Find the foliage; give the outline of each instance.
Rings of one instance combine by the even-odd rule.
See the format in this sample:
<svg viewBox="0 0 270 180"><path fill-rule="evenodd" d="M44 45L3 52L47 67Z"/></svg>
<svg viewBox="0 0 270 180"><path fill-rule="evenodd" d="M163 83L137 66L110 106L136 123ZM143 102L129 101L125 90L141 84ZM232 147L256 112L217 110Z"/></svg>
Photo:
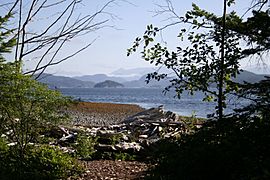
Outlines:
<svg viewBox="0 0 270 180"><path fill-rule="evenodd" d="M45 146L37 149L36 148L31 151L32 155L29 159L30 163L30 164L37 173L37 175L43 177L47 179L55 179L66 178L72 175L79 173L83 172L82 171L81 167L79 167L77 162L72 158L69 155L65 154L59 150L49 147ZM39 173L42 172L42 174Z"/></svg>
<svg viewBox="0 0 270 180"><path fill-rule="evenodd" d="M132 161L136 159L137 159L137 157L134 153L122 152L106 151L96 151L96 153L94 155L94 159L98 159L115 160Z"/></svg>
<svg viewBox="0 0 270 180"><path fill-rule="evenodd" d="M241 57L241 49L239 45L239 35L233 31L226 29L224 24L240 19L234 12L227 14L220 17L199 8L197 5L193 4L193 9L185 14L185 16L180 18L180 23L187 24L191 24L191 28L182 28L177 36L182 44L174 50L171 50L159 43L151 45L158 32L162 32L162 28L153 27L153 25L149 25L142 38L138 38L136 39L132 48L128 49L128 55L136 51L142 42L144 45L142 55L143 59L159 67L163 66L171 70L177 77L170 80L171 84L164 90L168 91L173 87L180 99L182 93L186 90L192 94L196 91L201 91L205 93L205 97L204 100L209 101L213 100L218 102L217 106L217 110L221 110L226 107L225 101L227 93L237 90L237 86L232 82L231 78L236 76L239 71L239 60ZM166 78L167 74L155 72L147 75L148 81L152 79L160 80ZM216 87L217 90L214 90L210 87Z"/></svg>
<svg viewBox="0 0 270 180"><path fill-rule="evenodd" d="M260 55L267 51L269 51L270 47L270 11L268 7L266 11L258 10L253 10L252 12L253 16L250 17L245 21L240 20L234 23L232 23L228 24L228 28L236 32L240 35L247 41L247 45L249 45L249 47L242 51L243 55L242 53L243 56L247 56L255 54L259 54Z"/></svg>
<svg viewBox="0 0 270 180"><path fill-rule="evenodd" d="M152 179L270 179L270 164L269 166L270 155L269 150L270 146L270 116L269 107L270 105L269 90L270 83L269 78L258 83L252 84L247 83L241 87L241 96L251 99L253 102L242 109L238 109L235 114L218 121L213 121L209 120L205 122L203 127L198 129L194 134L187 135L176 141L167 141L156 144L152 155L150 159L159 164L152 172Z"/></svg>
<svg viewBox="0 0 270 180"><path fill-rule="evenodd" d="M0 66L0 83L1 81L0 90L1 94L0 95L1 100L0 105L1 123L0 125L1 133L5 133L7 131L12 131L8 136L10 142L16 142L18 146L20 153L24 153L23 152L29 142L34 141L37 136L39 135L39 131L42 130L42 127L48 125L48 123L58 123L65 118L64 116L59 113L60 108L64 106L68 101L68 99L64 98L59 92L50 90L45 86L32 79L28 76L23 75L17 71L17 63L2 63Z"/></svg>
<svg viewBox="0 0 270 180"><path fill-rule="evenodd" d="M241 109L237 109L236 112L237 113L247 116L251 116L256 115L261 117L263 121L269 121L270 119L269 113L270 95L270 77L266 77L266 79L261 81L258 83L250 84L252 83L244 83L246 84L240 86L240 90L238 93L239 96L247 99L251 101L251 103L247 106L246 107Z"/></svg>
<svg viewBox="0 0 270 180"><path fill-rule="evenodd" d="M0 138L0 160L1 158L0 165L0 171L1 169L0 174L0 178L1 176L1 171L6 170L4 169L5 163L6 165L5 159L8 153L9 149L9 148L5 139L1 137Z"/></svg>
<svg viewBox="0 0 270 180"><path fill-rule="evenodd" d="M23 75L21 71L22 66L21 61L7 62L4 59L4 53L10 53L12 47L16 44L16 40L12 39L8 39L13 30L7 30L7 23L12 14L9 14L0 19L0 89L0 134L6 136L6 141L15 145L11 148L9 148L10 153L4 153L3 162L8 162L1 170L9 172L13 173L12 176L18 174L20 179L22 174L25 174L30 166L33 170L37 169L37 174L34 172L30 172L31 174L43 176L42 173L43 169L39 169L38 164L44 163L41 168L45 168L46 163L56 163L54 164L47 164L47 166L51 166L55 169L50 169L52 172L51 177L62 174L65 172L60 172L59 165L63 166L63 168L67 168L64 163L65 159L69 161L65 162L70 164L68 157L63 156L56 151L44 149L28 147L31 142L36 142L39 135L43 128L49 125L58 123L67 118L58 111L67 104L69 99L62 96L59 92L50 90L44 85L34 80L29 76ZM33 165L29 158L40 155L46 151L48 151L48 157L42 157L49 160L45 163L40 157L35 157L37 161L42 160L42 162L36 162L37 164ZM49 171L45 172L44 176L48 176Z"/></svg>
<svg viewBox="0 0 270 180"><path fill-rule="evenodd" d="M92 159L96 151L95 146L97 143L97 137L93 137L84 135L78 135L76 142L73 146L75 148L76 152L76 156L85 159Z"/></svg>
<svg viewBox="0 0 270 180"><path fill-rule="evenodd" d="M16 152L16 149L14 152L14 147L9 147L9 150L2 159L5 160L5 164L1 168L1 173L0 175L1 179L65 179L68 177L77 175L82 173L82 168L78 164L76 160L72 158L67 154L65 154L61 151L59 149L47 146L43 146L33 147L28 147L28 148L25 154L25 160L23 164L19 163L20 158Z"/></svg>
<svg viewBox="0 0 270 180"><path fill-rule="evenodd" d="M100 136L94 137L82 133L80 134L79 134L76 141L72 146L75 150L75 155L79 158L81 158L87 160L101 159L118 160L135 160L136 156L134 153L130 152L124 152L111 150L103 150L96 148L99 143L108 145L108 146L112 145L113 146L120 142L121 135L116 135L109 137L98 137Z"/></svg>
<svg viewBox="0 0 270 180"><path fill-rule="evenodd" d="M173 156L169 156L174 154L175 156L178 152L179 148L179 146L176 139L172 139L166 138L167 139L162 139L154 143L142 150L139 154L138 159L144 161L148 162L152 164L159 164L163 165L164 164L160 163L166 159L171 162L170 163L168 167L168 168L173 167L176 165L172 163L175 161L170 161L169 159L169 158L173 158Z"/></svg>
<svg viewBox="0 0 270 180"><path fill-rule="evenodd" d="M112 159L126 161L131 161L136 159L138 157L136 155L129 153L124 152L120 152L118 153L113 153L113 157L115 157Z"/></svg>
<svg viewBox="0 0 270 180"><path fill-rule="evenodd" d="M199 126L203 124L203 123L207 121L207 119L205 118L199 118L195 116L197 115L194 115L190 116L181 116L181 122L183 122L186 126L187 129L188 127L188 131L192 132L194 132L192 131L197 129L197 126Z"/></svg>
<svg viewBox="0 0 270 180"><path fill-rule="evenodd" d="M253 116L251 119L231 117L220 121L209 122L206 126L199 130L193 135L189 135L177 142L171 143L170 147L162 151L162 143L155 149L159 150L153 159L158 159L159 165L154 169L152 179L269 179L270 175L270 168L269 164L270 156L268 149L270 148L269 145L270 134L269 132L270 124L261 120L261 119Z"/></svg>
<svg viewBox="0 0 270 180"><path fill-rule="evenodd" d="M9 12L8 14L2 17L1 15L0 18L0 51L0 63L4 61L3 53L10 53L12 49L16 43L16 39L14 38L9 38L9 37L13 32L14 30L12 29L10 30L6 28L7 24L9 20L12 16L11 12L10 14Z"/></svg>

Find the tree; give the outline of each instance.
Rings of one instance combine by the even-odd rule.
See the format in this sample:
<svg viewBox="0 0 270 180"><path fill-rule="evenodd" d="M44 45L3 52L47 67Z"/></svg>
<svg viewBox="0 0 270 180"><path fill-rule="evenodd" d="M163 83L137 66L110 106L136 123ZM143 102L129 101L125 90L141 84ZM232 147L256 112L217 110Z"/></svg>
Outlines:
<svg viewBox="0 0 270 180"><path fill-rule="evenodd" d="M266 77L266 79L259 82L253 84L249 83L246 83L240 86L240 91L238 92L238 96L245 98L251 101L251 103L247 106L241 109L237 109L236 111L237 113L242 115L243 114L246 116L258 116L262 119L261 120L269 122L270 118L269 108L270 104L270 77Z"/></svg>
<svg viewBox="0 0 270 180"><path fill-rule="evenodd" d="M225 77L226 87L232 85L238 88L237 95L250 100L250 104L242 109L238 109L236 113L217 121L208 121L193 134L183 136L178 140L169 145L170 148L158 153L153 159L157 159L158 165L153 173L152 179L269 179L270 168L269 163L270 155L268 150L270 136L269 129L269 121L270 115L269 111L270 103L270 81L269 77L262 81L254 84L247 83L235 86L234 82L228 81ZM228 14L226 18L226 32L233 34L240 40L246 44L241 47L238 59L234 59L236 63L242 58L254 55L260 55L269 52L269 33L270 27L269 6L263 11L268 0L257 0L249 10L253 10L252 15L245 20L233 14ZM221 27L222 21L214 15L206 14L202 17L207 17ZM149 39L148 31L155 28L149 27L146 36L142 38L145 45L154 39ZM137 39L135 46L128 51L136 51L141 39ZM201 26L208 26L209 24L206 20ZM224 38L228 41L225 45L225 56L226 54L226 45L231 39ZM187 21L186 23L197 24L198 22ZM191 42L193 51L197 49ZM158 144L162 147L166 141ZM156 31L151 31L150 35L156 33ZM152 76L159 78L157 73ZM224 65L228 63L226 57ZM194 67L194 74L198 68ZM232 41L232 46L237 41ZM175 55L180 59L179 54ZM199 46L203 48L209 46ZM228 69L224 69L226 73ZM204 76L201 80L205 80ZM191 56L184 56L188 58Z"/></svg>
<svg viewBox="0 0 270 180"><path fill-rule="evenodd" d="M46 0L34 0L30 1L16 0L13 2L8 3L4 2L0 3L0 8L3 9L3 13L14 16L13 21L5 27L15 29L12 35L17 41L14 53L14 60L19 61L23 64L29 61L34 65L34 69L24 70L24 74L28 74L32 75L37 73L36 79L50 66L58 64L71 58L87 48L95 41L95 39L79 49L66 55L60 55L62 50L70 41L105 27L111 27L109 21L116 17L105 10L112 4L116 2L116 0L110 0L97 10L90 14L83 14L77 10L84 5L82 0L58 0L54 1Z"/></svg>
<svg viewBox="0 0 270 180"><path fill-rule="evenodd" d="M27 76L18 73L16 68L20 66L15 63L2 63L0 73L1 78L0 80L1 84L0 89L1 94L0 95L1 99L0 106L1 122L0 129L6 134L6 130L11 130L11 134L7 134L10 142L16 142L19 148L19 152L23 154L26 148L30 142L35 142L36 138L39 133L41 127L45 127L49 124L47 123L56 124L62 119L63 120L65 116L59 113L59 109L63 108L66 103L68 99L63 97L60 92L49 90L46 86L41 84Z"/></svg>
<svg viewBox="0 0 270 180"><path fill-rule="evenodd" d="M16 43L16 39L14 38L9 39L9 36L12 34L14 30L6 30L6 28L5 27L8 21L11 17L11 13L8 13L8 14L2 17L0 15L0 29L1 33L0 40L0 63L4 62L5 60L3 56L3 53L10 53L12 49L15 45Z"/></svg>
<svg viewBox="0 0 270 180"><path fill-rule="evenodd" d="M4 2L0 4L1 11L0 22L0 122L0 134L6 134L9 142L14 142L17 152L23 164L25 152L30 142L34 142L43 126L54 123L58 123L65 118L59 111L68 103L69 99L62 96L59 92L50 90L45 86L32 79L38 77L45 71L47 67L58 64L74 56L85 49L90 46L93 42L88 43L87 45L76 51L63 57L59 56L61 49L70 41L76 38L110 25L108 21L116 16L106 11L109 6L117 1L115 0L109 0L99 9L91 14L84 15L76 11L82 4L83 0L59 0L55 1L45 0L34 0L30 1L16 0L8 3ZM23 64L31 59L36 60L34 69L27 71L22 70ZM6 53L13 53L15 59L10 59L6 61ZM47 21L41 18L50 19ZM38 74L35 76L31 75Z"/></svg>
<svg viewBox="0 0 270 180"><path fill-rule="evenodd" d="M262 54L269 52L270 46L270 11L269 6L265 7L269 1L270 0L259 0L257 1L253 1L254 5L248 9L250 10L248 11L252 10L252 16L248 17L245 21L241 19L241 20L236 23L232 23L228 24L228 28L233 31L234 31L240 35L241 35L242 39L244 39L247 45L247 48L242 51L243 55L244 56L248 56L256 54L262 57Z"/></svg>
<svg viewBox="0 0 270 180"><path fill-rule="evenodd" d="M40 134L40 131L45 127L51 124L56 124L65 119L65 116L59 112L68 103L69 99L61 95L60 92L50 90L44 85L32 79L31 76L22 74L17 68L21 69L21 61L9 62L5 61L4 56L5 53L11 53L12 47L16 45L16 38L9 39L9 36L14 30L7 30L6 25L9 20L12 16L9 14L0 18L0 94L0 134L5 136L8 142L13 144L15 148L15 153L18 157L19 162L22 168L25 162L25 156L30 143L32 142L36 142L37 138Z"/></svg>
<svg viewBox="0 0 270 180"><path fill-rule="evenodd" d="M205 97L204 100L213 100L217 102L216 108L219 119L222 119L223 115L223 110L226 106L226 94L237 89L236 84L232 82L231 77L235 77L239 72L239 59L241 59L240 36L238 33L227 28L227 23L236 23L241 19L234 13L236 12L227 13L227 6L231 6L233 1L224 0L224 8L223 15L220 17L199 8L197 5L193 4L193 9L189 11L182 17L177 15L172 5L171 1L167 0L167 6L159 6L164 9L158 13L162 13L169 12L173 14L172 19L176 18L179 20L161 28L154 27L149 25L142 38L136 38L136 39L132 48L128 49L128 55L136 51L141 43L144 43L142 54L143 59L158 66L164 66L167 68L172 70L177 77L171 80L170 79L171 85L164 90L168 90L173 87L179 98L184 90L188 90L192 94L196 91L201 91L205 93ZM157 34L159 32L175 24L190 24L190 28L182 28L178 36L178 37L182 43L182 46L177 47L175 51L170 51L165 45L165 47L158 43L152 46L150 46ZM159 74L157 71L148 75L148 80L153 79L159 80L167 77L167 74ZM215 91L211 87L211 86L217 87Z"/></svg>

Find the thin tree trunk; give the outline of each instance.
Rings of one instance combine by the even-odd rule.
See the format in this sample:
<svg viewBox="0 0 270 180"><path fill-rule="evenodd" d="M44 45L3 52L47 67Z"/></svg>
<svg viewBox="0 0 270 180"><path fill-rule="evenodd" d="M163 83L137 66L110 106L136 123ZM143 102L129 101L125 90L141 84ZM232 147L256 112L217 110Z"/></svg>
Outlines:
<svg viewBox="0 0 270 180"><path fill-rule="evenodd" d="M220 121L223 117L223 107L225 99L223 91L224 87L224 74L225 52L225 38L226 22L226 18L227 4L227 0L224 0L224 7L222 21L221 44L221 51L220 74L219 78L218 93L218 117Z"/></svg>

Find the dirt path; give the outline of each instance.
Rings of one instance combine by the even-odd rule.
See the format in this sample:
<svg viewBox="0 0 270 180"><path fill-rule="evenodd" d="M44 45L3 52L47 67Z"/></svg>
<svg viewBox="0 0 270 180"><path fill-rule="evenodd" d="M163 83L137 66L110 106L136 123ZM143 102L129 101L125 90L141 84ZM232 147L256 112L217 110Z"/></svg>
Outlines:
<svg viewBox="0 0 270 180"><path fill-rule="evenodd" d="M147 175L147 171L151 166L141 162L135 161L123 161L103 160L97 160L93 161L91 161L85 162L87 161L82 162L83 166L87 169L87 172L83 174L80 180L107 180L105 179L114 180L128 180L143 179Z"/></svg>

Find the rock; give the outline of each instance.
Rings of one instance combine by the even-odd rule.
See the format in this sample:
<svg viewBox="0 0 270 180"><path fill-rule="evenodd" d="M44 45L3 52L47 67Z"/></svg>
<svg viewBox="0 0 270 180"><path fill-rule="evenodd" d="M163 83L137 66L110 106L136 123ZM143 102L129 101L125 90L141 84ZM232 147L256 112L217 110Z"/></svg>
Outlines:
<svg viewBox="0 0 270 180"><path fill-rule="evenodd" d="M68 147L60 147L61 150L65 153L69 153L70 154L75 153L75 149Z"/></svg>
<svg viewBox="0 0 270 180"><path fill-rule="evenodd" d="M144 139L148 138L148 135L139 135L139 138L143 138Z"/></svg>
<svg viewBox="0 0 270 180"><path fill-rule="evenodd" d="M62 138L64 136L69 135L68 130L67 130L62 127L54 127L49 130L51 131L46 132L46 135L50 137L58 138Z"/></svg>
<svg viewBox="0 0 270 180"><path fill-rule="evenodd" d="M121 143L115 145L115 148L118 150L125 150L123 151L127 150L130 150L139 151L143 148L139 143L133 142L129 143L125 142L121 142Z"/></svg>
<svg viewBox="0 0 270 180"><path fill-rule="evenodd" d="M75 134L69 134L66 136L64 136L58 140L58 143L65 142L71 143L75 142L76 136L77 138L77 133L73 133Z"/></svg>
<svg viewBox="0 0 270 180"><path fill-rule="evenodd" d="M17 145L17 142L11 142L13 143L8 143L7 146L13 146Z"/></svg>
<svg viewBox="0 0 270 180"><path fill-rule="evenodd" d="M99 144L96 146L97 150L108 151L116 151L117 150L114 145L100 144Z"/></svg>
<svg viewBox="0 0 270 180"><path fill-rule="evenodd" d="M69 135L69 134L68 130L63 127L59 127L59 129L64 133L62 134L68 135Z"/></svg>
<svg viewBox="0 0 270 180"><path fill-rule="evenodd" d="M163 107L161 106L157 108L153 108L143 111L125 119L125 120L118 124L97 127L97 126L92 127L90 126L77 126L73 127L68 130L63 128L58 129L57 133L61 132L60 134L62 135L58 142L62 145L68 142L72 142L76 138L75 133L78 132L85 132L86 135L94 137L98 137L96 148L100 151L130 151L134 152L139 151L145 147L160 140L164 138L175 138L186 132L185 124L179 120L178 122L179 116L172 112L168 111L164 111Z"/></svg>

